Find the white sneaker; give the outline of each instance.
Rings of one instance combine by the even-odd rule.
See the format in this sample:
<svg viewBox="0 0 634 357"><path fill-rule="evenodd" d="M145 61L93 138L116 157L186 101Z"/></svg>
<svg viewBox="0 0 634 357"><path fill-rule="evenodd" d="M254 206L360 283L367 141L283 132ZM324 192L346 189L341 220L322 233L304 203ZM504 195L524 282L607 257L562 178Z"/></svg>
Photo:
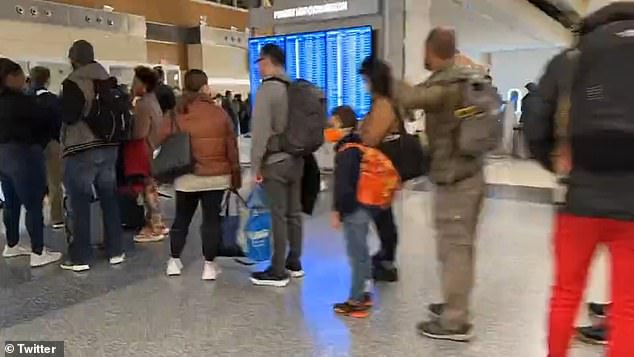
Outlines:
<svg viewBox="0 0 634 357"><path fill-rule="evenodd" d="M111 265L117 265L122 263L125 261L126 257L125 253L120 254L122 255L115 256L110 258L109 261Z"/></svg>
<svg viewBox="0 0 634 357"><path fill-rule="evenodd" d="M13 246L15 247L10 247L7 245L5 245L2 256L6 258L9 258L21 256L27 256L31 254L31 248L29 247L25 247L18 244L19 245Z"/></svg>
<svg viewBox="0 0 634 357"><path fill-rule="evenodd" d="M84 272L90 270L90 266L87 264L76 264L69 260L65 262L60 265L61 269L66 270L67 270L79 273L80 272Z"/></svg>
<svg viewBox="0 0 634 357"><path fill-rule="evenodd" d="M205 261L204 264L202 276L202 280L211 281L216 280L217 276L219 275L221 271L217 264L213 262L209 262Z"/></svg>
<svg viewBox="0 0 634 357"><path fill-rule="evenodd" d="M30 254L30 267L39 267L56 262L62 259L62 253L56 252L51 251L44 247L41 255L33 253Z"/></svg>
<svg viewBox="0 0 634 357"><path fill-rule="evenodd" d="M180 276L183 268L183 264L179 258L170 258L168 261L167 265L166 274L168 276Z"/></svg>

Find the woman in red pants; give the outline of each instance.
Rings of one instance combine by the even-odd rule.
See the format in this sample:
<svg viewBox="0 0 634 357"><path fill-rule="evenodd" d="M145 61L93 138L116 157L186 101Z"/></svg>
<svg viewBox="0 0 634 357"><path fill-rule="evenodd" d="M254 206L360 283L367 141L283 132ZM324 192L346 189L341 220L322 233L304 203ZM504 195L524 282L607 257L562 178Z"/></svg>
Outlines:
<svg viewBox="0 0 634 357"><path fill-rule="evenodd" d="M525 123L527 136L532 153L544 166L560 174L568 174L568 190L566 200L557 216L554 237L555 276L550 305L549 328L549 357L567 357L573 333L573 325L586 285L588 270L597 247L603 243L611 253L612 306L608 314L608 357L634 357L634 154L634 92L628 89L631 83L623 74L634 74L634 43L628 30L634 28L634 1L610 4L585 18L580 29L579 50L566 51L552 60L540 82L539 94L543 101L542 106ZM570 102L559 99L570 97Z"/></svg>

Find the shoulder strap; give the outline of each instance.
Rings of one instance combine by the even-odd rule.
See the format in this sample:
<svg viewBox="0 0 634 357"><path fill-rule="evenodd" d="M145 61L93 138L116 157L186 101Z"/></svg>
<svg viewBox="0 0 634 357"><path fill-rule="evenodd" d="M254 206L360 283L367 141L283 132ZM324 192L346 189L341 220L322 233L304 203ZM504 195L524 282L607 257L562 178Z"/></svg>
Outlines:
<svg viewBox="0 0 634 357"><path fill-rule="evenodd" d="M262 82L279 82L284 84L287 86L288 86L292 83L289 81L287 81L281 78L273 76L274 77L270 77L263 80Z"/></svg>
<svg viewBox="0 0 634 357"><path fill-rule="evenodd" d="M367 149L367 147L361 144L357 143L347 143L340 148L339 151L340 152L344 151L348 149L354 148L359 149L364 154Z"/></svg>

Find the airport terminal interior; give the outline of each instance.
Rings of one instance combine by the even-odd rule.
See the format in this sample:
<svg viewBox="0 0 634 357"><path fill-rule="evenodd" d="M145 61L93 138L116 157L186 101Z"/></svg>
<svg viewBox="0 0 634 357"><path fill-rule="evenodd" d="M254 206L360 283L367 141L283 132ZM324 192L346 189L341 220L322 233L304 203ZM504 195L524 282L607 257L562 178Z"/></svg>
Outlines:
<svg viewBox="0 0 634 357"><path fill-rule="evenodd" d="M184 269L181 277L167 277L165 271L170 249L169 238L157 243L135 244L132 231L125 234L126 262L112 267L98 248L89 272L77 273L62 271L57 264L31 269L27 257L0 259L0 341L65 341L65 356L108 357L131 356L264 356L533 357L546 356L547 310L552 280L552 228L559 187L557 178L531 160L523 141L519 120L525 84L538 80L547 62L572 42L571 24L610 1L540 0L266 0L262 1L214 0L2 0L0 7L0 55L17 61L26 69L42 65L51 68L51 91L58 92L63 79L71 72L67 51L74 40L85 39L94 44L97 58L121 83L131 83L136 65L162 66L166 73L165 83L178 91L183 85L183 75L188 69L201 68L208 74L210 87L219 94L229 90L256 99L260 78L254 64L264 43L282 43L291 61L287 69L293 77L310 79L324 90L330 109L346 103L365 115L371 102L357 71L364 57L373 54L391 63L395 75L415 84L428 76L423 66L423 35L436 25L455 27L461 56L473 66L487 70L506 103L505 130L502 146L486 159L487 196L478 231L476 287L471 301L475 338L468 344L421 338L414 326L428 317L427 304L441 301L432 202L435 187L425 177L406 184L393 203L399 234L397 264L400 275L398 283L377 282L373 290L376 300L370 319L340 317L332 312L332 303L345 300L350 287L350 272L343 234L331 228L333 149L325 146L316 153L322 173L322 185L314 215L305 217L302 264L307 276L293 280L286 288L256 287L249 280L250 272L267 267L266 262L247 267L230 258L217 258L221 273L216 281L202 281L200 212L196 213L182 258ZM607 269L602 258L595 261L584 301L607 301ZM245 132L239 137L240 160L243 167L243 196L247 196L255 182L250 166L251 136ZM52 230L45 203L45 246L67 253L66 232ZM172 187L163 185L160 205L169 224L176 214ZM604 355L605 348L573 341L571 357L596 357ZM407 130L425 132L424 115L416 112L416 119ZM380 249L376 229L369 230L371 251ZM580 310L577 324L589 324L587 313ZM30 237L21 223L21 243L28 244Z"/></svg>

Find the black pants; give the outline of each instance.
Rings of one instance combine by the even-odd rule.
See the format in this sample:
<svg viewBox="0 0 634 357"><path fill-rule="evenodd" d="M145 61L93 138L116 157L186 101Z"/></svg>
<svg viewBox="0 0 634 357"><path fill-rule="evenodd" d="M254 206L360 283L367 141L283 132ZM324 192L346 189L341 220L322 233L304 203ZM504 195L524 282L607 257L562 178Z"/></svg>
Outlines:
<svg viewBox="0 0 634 357"><path fill-rule="evenodd" d="M219 189L218 191L191 192L176 192L176 217L172 227L170 236L171 240L171 256L174 258L180 258L185 245L191 222L200 202L202 203L202 217L201 234L203 253L205 260L211 262L216 258L221 237L221 220L220 216L222 200L225 192Z"/></svg>
<svg viewBox="0 0 634 357"><path fill-rule="evenodd" d="M387 262L394 262L396 258L396 248L398 241L398 234L396 224L395 226L392 207L387 209L378 211L373 214L373 219L377 229L381 244L381 249L373 259L376 262L384 261Z"/></svg>

